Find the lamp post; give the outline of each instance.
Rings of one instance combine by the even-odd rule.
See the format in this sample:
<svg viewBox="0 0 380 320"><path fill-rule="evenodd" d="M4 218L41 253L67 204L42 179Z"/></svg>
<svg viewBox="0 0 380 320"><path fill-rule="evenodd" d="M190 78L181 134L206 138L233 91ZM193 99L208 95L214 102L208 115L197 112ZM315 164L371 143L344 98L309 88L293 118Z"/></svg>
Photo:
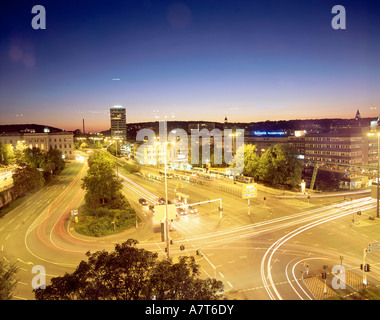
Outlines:
<svg viewBox="0 0 380 320"><path fill-rule="evenodd" d="M165 200L166 209L165 207L166 223L166 235L167 253L167 257L170 258L170 248L169 231L169 227L168 208L168 195L167 176L167 142L164 142L164 162L165 170L164 168L165 178L165 196L166 202Z"/></svg>
<svg viewBox="0 0 380 320"><path fill-rule="evenodd" d="M169 227L168 208L168 194L167 175L167 143L169 142L163 142L164 148L164 171L165 179L164 177L165 185L165 223L166 237L167 253L167 257L170 258L170 246L169 231ZM154 143L160 147L161 142L159 142Z"/></svg>
<svg viewBox="0 0 380 320"><path fill-rule="evenodd" d="M115 153L116 167L117 176L117 180L119 179L118 166L117 155L118 145L118 141L119 137L115 137L114 140L115 143L116 141L116 149Z"/></svg>

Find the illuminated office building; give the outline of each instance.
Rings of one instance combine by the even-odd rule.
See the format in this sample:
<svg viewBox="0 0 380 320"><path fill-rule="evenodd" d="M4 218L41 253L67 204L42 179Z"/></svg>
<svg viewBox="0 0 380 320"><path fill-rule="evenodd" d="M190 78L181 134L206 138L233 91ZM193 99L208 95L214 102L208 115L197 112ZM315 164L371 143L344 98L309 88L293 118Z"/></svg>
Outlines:
<svg viewBox="0 0 380 320"><path fill-rule="evenodd" d="M120 138L124 140L128 139L127 138L126 114L126 109L121 106L115 106L112 108L110 108L111 133L112 138Z"/></svg>

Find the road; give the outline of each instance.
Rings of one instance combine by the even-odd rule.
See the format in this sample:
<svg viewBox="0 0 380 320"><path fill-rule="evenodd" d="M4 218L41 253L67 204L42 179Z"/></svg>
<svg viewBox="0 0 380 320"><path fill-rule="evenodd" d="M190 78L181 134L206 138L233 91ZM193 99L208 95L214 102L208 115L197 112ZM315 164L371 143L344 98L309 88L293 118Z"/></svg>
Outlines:
<svg viewBox="0 0 380 320"><path fill-rule="evenodd" d="M344 255L344 266L357 275L364 247L370 242L379 241L379 221L369 222L365 219L375 205L374 201L362 195L351 201L335 198L324 201L318 200L315 205L302 199L279 199L269 194L265 203L259 200L254 201L249 216L246 202L238 197L207 189L199 185L185 184L180 191L190 195L190 203L222 197L224 211L221 219L216 202L199 206L199 214L182 216L173 222L171 236L175 240L170 252L174 258L186 254L194 255L198 248L203 253L196 257L204 275L214 277L223 281L228 297L242 299L315 299L320 297L310 287L305 279L307 270L308 276L320 274L324 264L330 268L340 263L339 256ZM44 189L29 197L18 207L0 220L0 242L2 259L7 262L16 262L20 269L17 275L20 279L14 299L34 299L31 283L34 276L31 269L36 265L42 265L45 269L48 282L52 277L72 271L85 256L86 251L112 250L115 243L131 238L139 239L141 247L158 252L161 257L165 256L165 243L160 241L160 233L151 211L144 209L137 202L141 196L155 204L158 196L164 196L163 183L155 183L134 175L122 175L125 193L142 218L142 222L136 227L108 237L94 238L79 235L74 232L70 216L71 209L78 208L83 200L84 192L81 188L81 180L87 169L86 163L69 163L62 175ZM377 284L379 273L379 254L373 254L367 258L373 269L368 275L371 282ZM170 180L169 185L172 198L178 181ZM356 213L360 209L363 213L360 225ZM186 245L183 252L179 247L180 243ZM352 216L356 219L353 225Z"/></svg>
<svg viewBox="0 0 380 320"><path fill-rule="evenodd" d="M12 177L13 171L2 171L4 172L0 172L0 191L7 188L11 187L13 185L13 181Z"/></svg>

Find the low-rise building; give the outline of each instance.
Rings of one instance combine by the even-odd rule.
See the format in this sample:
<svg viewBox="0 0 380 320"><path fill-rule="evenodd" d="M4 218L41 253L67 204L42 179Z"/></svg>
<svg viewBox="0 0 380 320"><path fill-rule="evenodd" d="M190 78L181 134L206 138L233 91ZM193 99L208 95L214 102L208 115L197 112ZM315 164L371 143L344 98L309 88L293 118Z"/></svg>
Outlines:
<svg viewBox="0 0 380 320"><path fill-rule="evenodd" d="M62 152L62 156L67 159L74 159L74 146L73 133L64 131L62 132L54 132L32 133L28 132L16 133L4 133L0 134L0 143L11 144L16 147L18 143L24 143L27 147L31 148L36 147L42 150L56 149Z"/></svg>

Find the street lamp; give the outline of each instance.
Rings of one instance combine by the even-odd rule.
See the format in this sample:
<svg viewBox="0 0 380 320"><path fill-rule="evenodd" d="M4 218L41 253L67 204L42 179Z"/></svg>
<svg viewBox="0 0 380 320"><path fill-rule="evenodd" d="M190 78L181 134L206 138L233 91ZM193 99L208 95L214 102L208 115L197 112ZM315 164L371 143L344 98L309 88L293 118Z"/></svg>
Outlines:
<svg viewBox="0 0 380 320"><path fill-rule="evenodd" d="M169 230L169 226L168 207L168 194L167 175L167 146L168 142L163 142L164 148L164 162L165 188L165 213L166 219L165 224L166 234L167 254L168 259L170 256L170 249ZM154 143L159 146L161 143L159 142Z"/></svg>
<svg viewBox="0 0 380 320"><path fill-rule="evenodd" d="M379 211L380 213L379 206L379 198L380 194L379 185L379 180L380 162L380 133L374 134L376 133L369 133L368 136L373 136L377 135L377 212L377 218L379 218Z"/></svg>
<svg viewBox="0 0 380 320"><path fill-rule="evenodd" d="M118 166L117 156L118 144L118 139L120 139L119 137L115 137L114 139L116 142L116 150L115 154L116 160L115 158L116 162L116 166L117 176L117 180L119 179Z"/></svg>

